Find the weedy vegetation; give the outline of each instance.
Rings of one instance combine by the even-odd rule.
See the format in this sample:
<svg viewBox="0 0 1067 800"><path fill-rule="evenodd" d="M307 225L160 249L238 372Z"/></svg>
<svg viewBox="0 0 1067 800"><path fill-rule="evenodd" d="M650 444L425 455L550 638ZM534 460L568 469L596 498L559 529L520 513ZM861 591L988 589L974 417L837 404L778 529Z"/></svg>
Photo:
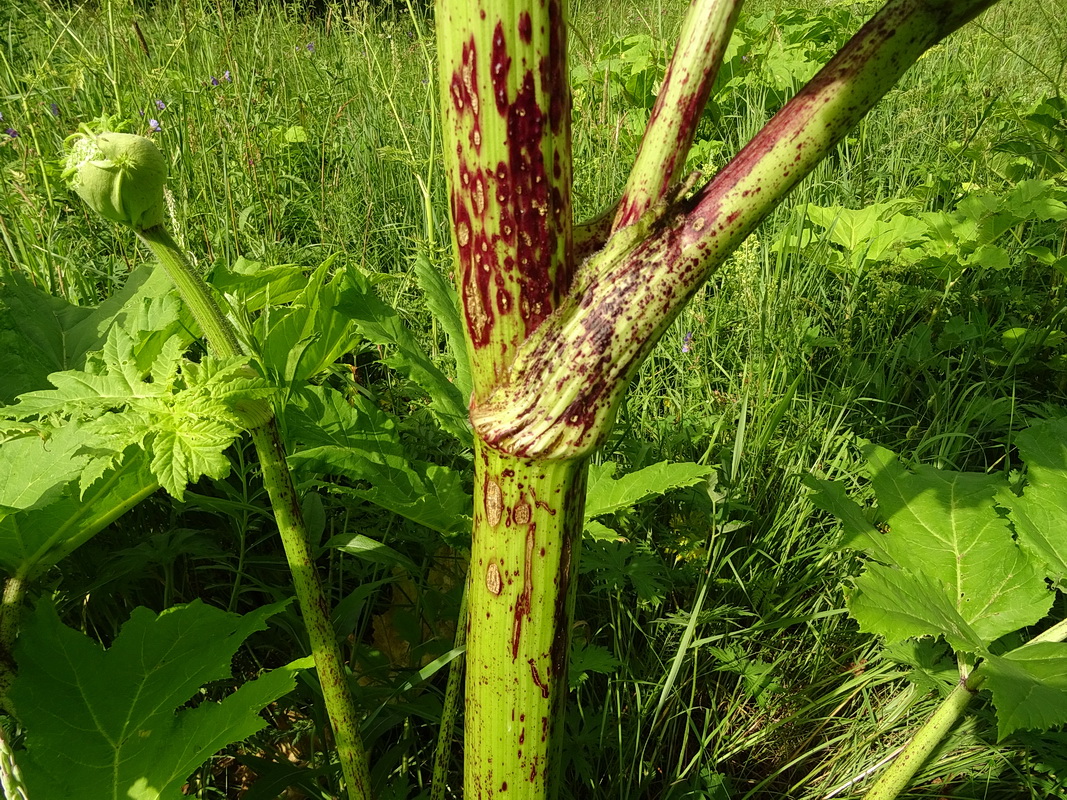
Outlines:
<svg viewBox="0 0 1067 800"><path fill-rule="evenodd" d="M1054 798L1067 796L1067 522L1067 327L1067 6L1018 0L841 0L767 0L679 3L384 4L32 2L0 7L6 42L0 55L0 522L0 780L6 798L542 798ZM828 79L814 77L876 12L878 23Z"/></svg>

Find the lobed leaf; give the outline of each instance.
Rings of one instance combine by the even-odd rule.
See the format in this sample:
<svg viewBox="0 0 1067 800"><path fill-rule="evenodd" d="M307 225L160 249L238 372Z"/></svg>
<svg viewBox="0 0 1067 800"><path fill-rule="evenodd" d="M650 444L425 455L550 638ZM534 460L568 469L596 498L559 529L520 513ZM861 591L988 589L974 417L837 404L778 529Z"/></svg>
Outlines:
<svg viewBox="0 0 1067 800"><path fill-rule="evenodd" d="M11 574L31 575L59 561L101 530L112 521L156 490L159 486L148 467L148 460L144 453L131 448L131 452L122 457L79 495L77 487L69 481L59 495L35 507L0 517L0 568Z"/></svg>
<svg viewBox="0 0 1067 800"><path fill-rule="evenodd" d="M303 279L303 289L287 307L269 309L258 317L254 325L255 338L259 343L262 359L269 374L281 385L297 385L322 372L350 349L355 333L354 325L342 315L335 312L345 284L344 273L337 273L331 280L327 280L333 259L331 258L318 267L311 276Z"/></svg>
<svg viewBox="0 0 1067 800"><path fill-rule="evenodd" d="M1044 731L1067 723L1067 642L1046 642L1021 647L1003 656L988 656L979 669L984 681L983 688L988 688L992 693L998 721L998 738L1002 740L1016 730L1025 729Z"/></svg>
<svg viewBox="0 0 1067 800"><path fill-rule="evenodd" d="M409 460L394 421L359 394L350 403L337 392L321 387L307 387L295 396L285 411L289 435L304 445L288 458L293 468L347 478L356 484L341 490L444 534L457 534L469 529L472 499L462 484L462 475L446 467Z"/></svg>
<svg viewBox="0 0 1067 800"><path fill-rule="evenodd" d="M1062 585L1067 578L1067 518L1063 512L1067 507L1067 420L1061 419L1035 425L1018 435L1017 442L1018 448L1027 465L1027 484L1021 497L1006 490L999 495L1000 502L1009 509L1021 543L1042 562L1046 576Z"/></svg>
<svg viewBox="0 0 1067 800"><path fill-rule="evenodd" d="M84 427L70 424L52 432L42 431L40 435L25 436L0 443L0 521L11 512L45 505L61 493L65 487L81 473L91 456L81 452L83 447L93 439Z"/></svg>
<svg viewBox="0 0 1067 800"><path fill-rule="evenodd" d="M985 641L976 629L963 617L940 581L923 573L914 574L878 564L871 564L856 581L856 591L848 600L849 612L858 622L862 630L882 636L890 643L929 636L943 636L955 650L966 652L984 652Z"/></svg>
<svg viewBox="0 0 1067 800"><path fill-rule="evenodd" d="M997 476L945 471L923 466L907 471L889 451L871 446L865 450L872 469L872 482L888 532L883 538L886 557L907 574L924 577L925 585L937 586L956 611L986 644L1044 617L1051 605L1054 596L1047 590L1038 563L1014 541L1008 523L998 512L994 501L1002 479ZM924 609L906 605L904 611L922 616ZM863 583L868 589L875 579Z"/></svg>
<svg viewBox="0 0 1067 800"><path fill-rule="evenodd" d="M82 634L63 625L50 604L42 602L27 620L14 653L20 670L9 695L17 716L26 731L26 751L19 760L30 796L79 800L180 798L182 785L191 771L220 748L251 735L267 724L258 712L295 686L295 670L309 666L308 660L298 661L246 684L219 703L204 699L195 707L183 707L206 682L231 679L230 660L249 634L266 627L266 620L284 607L285 601L239 616L195 602L156 614L144 608L137 608L107 651Z"/></svg>
<svg viewBox="0 0 1067 800"><path fill-rule="evenodd" d="M170 335L179 331L177 299L166 275L150 267L141 267L132 273L121 290L95 307L78 307L36 288L11 273L0 287L0 374L5 378L0 384L0 404L12 402L16 396L45 387L50 373L84 367L87 354L102 347L111 328L121 325L132 331Z"/></svg>

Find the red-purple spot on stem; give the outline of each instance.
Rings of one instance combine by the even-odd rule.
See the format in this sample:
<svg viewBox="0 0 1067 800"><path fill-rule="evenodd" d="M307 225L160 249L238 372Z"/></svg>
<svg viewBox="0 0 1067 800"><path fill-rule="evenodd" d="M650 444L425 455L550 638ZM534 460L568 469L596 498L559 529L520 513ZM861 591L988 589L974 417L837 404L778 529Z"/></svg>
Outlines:
<svg viewBox="0 0 1067 800"><path fill-rule="evenodd" d="M547 683L541 678L534 658L527 659L531 669L532 678L535 684L540 688L543 698L549 698L549 688Z"/></svg>
<svg viewBox="0 0 1067 800"><path fill-rule="evenodd" d="M518 25L519 34L522 41L527 44L530 44L532 40L532 24L529 12L523 11L520 15Z"/></svg>

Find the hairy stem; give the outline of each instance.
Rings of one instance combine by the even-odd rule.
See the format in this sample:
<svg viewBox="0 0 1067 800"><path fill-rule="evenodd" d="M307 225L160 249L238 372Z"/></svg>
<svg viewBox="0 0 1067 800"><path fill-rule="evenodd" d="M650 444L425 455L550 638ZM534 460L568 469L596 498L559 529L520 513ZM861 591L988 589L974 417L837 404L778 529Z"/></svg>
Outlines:
<svg viewBox="0 0 1067 800"><path fill-rule="evenodd" d="M293 579L294 587L307 629L340 762L350 800L368 800L370 796L369 770L351 690L330 616L330 611L314 561L311 539L304 521L276 421L273 417L266 423L249 430L257 452L263 477ZM137 232L170 276L201 327L211 348L222 357L244 356L232 326L211 294L208 286L197 273L167 231L161 226Z"/></svg>
<svg viewBox="0 0 1067 800"><path fill-rule="evenodd" d="M866 800L893 800L907 788L914 776L959 718L976 694L982 679L973 674L970 679L960 681L921 728L916 733L905 748L878 778L865 796Z"/></svg>
<svg viewBox="0 0 1067 800"><path fill-rule="evenodd" d="M508 369L489 396L475 396L471 418L479 435L494 447L528 457L573 458L588 455L606 435L630 379L691 296L749 234L878 101L925 50L996 0L959 0L953 3L924 0L890 0L768 125L708 184L688 200L667 196L615 235L574 273L571 290L548 319L521 342Z"/></svg>

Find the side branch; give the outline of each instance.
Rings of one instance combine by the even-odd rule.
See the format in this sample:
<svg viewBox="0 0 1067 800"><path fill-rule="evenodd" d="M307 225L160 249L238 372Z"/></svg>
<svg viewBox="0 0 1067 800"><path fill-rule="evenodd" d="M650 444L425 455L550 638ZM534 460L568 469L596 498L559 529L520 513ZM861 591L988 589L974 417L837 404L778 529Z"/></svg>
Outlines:
<svg viewBox="0 0 1067 800"><path fill-rule="evenodd" d="M634 223L654 204L661 201L679 180L700 119L714 83L739 13L743 0L692 0L682 25L677 45L652 111L640 148L614 219L613 231Z"/></svg>
<svg viewBox="0 0 1067 800"><path fill-rule="evenodd" d="M687 201L655 205L631 226L616 233L602 250L579 268L571 292L552 316L521 345L507 377L489 397L472 407L472 421L480 436L495 448L525 457L563 459L583 456L599 445L609 429L630 378L693 293L802 178L810 172L928 48L997 0L890 0L811 81L708 185Z"/></svg>

